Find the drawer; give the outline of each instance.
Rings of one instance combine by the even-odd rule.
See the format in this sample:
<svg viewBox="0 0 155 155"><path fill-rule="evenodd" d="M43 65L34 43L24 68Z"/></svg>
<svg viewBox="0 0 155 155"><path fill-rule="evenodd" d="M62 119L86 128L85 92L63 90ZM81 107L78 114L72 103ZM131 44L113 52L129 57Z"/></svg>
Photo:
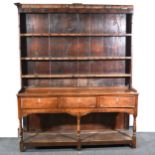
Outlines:
<svg viewBox="0 0 155 155"><path fill-rule="evenodd" d="M91 108L96 107L96 97L63 97L62 96L61 101L59 105L60 108Z"/></svg>
<svg viewBox="0 0 155 155"><path fill-rule="evenodd" d="M126 96L128 97L124 96L126 97L122 96L121 97L119 96L101 96L99 102L99 107L134 107L135 103L134 101L134 97L130 97Z"/></svg>
<svg viewBox="0 0 155 155"><path fill-rule="evenodd" d="M22 98L21 103L21 108L39 108L37 109L42 108L56 108L57 106L57 98L55 97L50 97L48 98Z"/></svg>

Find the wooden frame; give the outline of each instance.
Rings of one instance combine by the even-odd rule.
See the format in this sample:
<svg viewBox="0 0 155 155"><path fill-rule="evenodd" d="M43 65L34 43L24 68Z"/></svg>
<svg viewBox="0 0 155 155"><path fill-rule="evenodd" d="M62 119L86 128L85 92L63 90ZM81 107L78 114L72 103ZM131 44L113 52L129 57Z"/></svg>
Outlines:
<svg viewBox="0 0 155 155"><path fill-rule="evenodd" d="M83 145L97 145L120 144L128 144L135 148L136 146L136 127L137 107L138 95L136 90L132 88L132 52L131 48L132 32L132 20L133 6L126 5L102 5L64 4L22 4L16 3L19 12L20 32L20 52L21 74L21 89L17 95L18 99L19 132L20 138L20 151L24 151L25 147L34 146L77 146L78 150ZM134 117L133 126L132 136L129 131L129 116L131 113Z"/></svg>

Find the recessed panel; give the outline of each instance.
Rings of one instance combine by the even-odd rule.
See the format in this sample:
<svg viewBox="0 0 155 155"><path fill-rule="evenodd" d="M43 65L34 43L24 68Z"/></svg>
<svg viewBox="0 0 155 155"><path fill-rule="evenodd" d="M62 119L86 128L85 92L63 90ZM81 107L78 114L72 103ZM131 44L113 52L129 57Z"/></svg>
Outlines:
<svg viewBox="0 0 155 155"><path fill-rule="evenodd" d="M26 17L26 32L29 33L48 33L49 31L49 19L48 14L27 14Z"/></svg>

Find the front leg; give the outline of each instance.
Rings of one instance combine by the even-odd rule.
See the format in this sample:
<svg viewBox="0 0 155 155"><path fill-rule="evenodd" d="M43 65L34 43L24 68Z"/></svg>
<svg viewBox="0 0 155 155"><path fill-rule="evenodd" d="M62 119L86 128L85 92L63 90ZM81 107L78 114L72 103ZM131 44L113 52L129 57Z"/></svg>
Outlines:
<svg viewBox="0 0 155 155"><path fill-rule="evenodd" d="M19 126L19 133L20 143L19 144L20 152L24 152L25 149L23 141L23 128L22 121L23 117L21 107L21 99L22 98L18 97L18 112Z"/></svg>
<svg viewBox="0 0 155 155"><path fill-rule="evenodd" d="M19 118L19 132L20 142L19 146L20 148L20 152L24 152L25 150L25 149L23 141L23 133L22 122L22 118Z"/></svg>
<svg viewBox="0 0 155 155"><path fill-rule="evenodd" d="M78 115L77 118L77 142L78 140L77 145L77 149L80 150L81 148L81 143L80 130L81 130L80 127L80 115Z"/></svg>
<svg viewBox="0 0 155 155"><path fill-rule="evenodd" d="M131 146L132 148L136 148L136 117L138 116L134 115L133 116L133 130L132 141Z"/></svg>

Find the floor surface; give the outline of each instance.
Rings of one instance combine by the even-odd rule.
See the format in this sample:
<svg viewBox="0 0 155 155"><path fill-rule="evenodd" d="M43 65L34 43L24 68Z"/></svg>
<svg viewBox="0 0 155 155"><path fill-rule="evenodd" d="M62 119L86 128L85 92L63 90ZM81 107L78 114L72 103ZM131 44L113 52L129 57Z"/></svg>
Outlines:
<svg viewBox="0 0 155 155"><path fill-rule="evenodd" d="M153 133L137 133L137 148L135 149L129 148L131 147L126 146L104 147L82 148L82 150L78 151L74 148L56 148L38 149L27 149L26 152L23 153L19 152L18 139L16 138L0 138L0 155L155 155L155 132Z"/></svg>

